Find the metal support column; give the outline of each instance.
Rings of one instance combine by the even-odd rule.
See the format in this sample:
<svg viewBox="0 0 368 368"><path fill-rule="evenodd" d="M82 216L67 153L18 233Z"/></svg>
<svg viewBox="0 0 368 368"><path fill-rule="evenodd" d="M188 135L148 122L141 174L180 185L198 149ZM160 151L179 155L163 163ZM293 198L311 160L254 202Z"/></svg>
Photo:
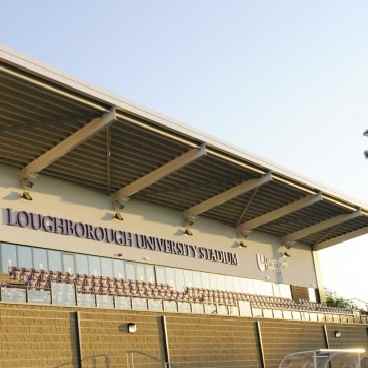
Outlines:
<svg viewBox="0 0 368 368"><path fill-rule="evenodd" d="M76 312L75 313L75 318L76 332L76 336L77 354L78 366L79 368L83 368L82 365L83 359L82 352L82 348L81 343L82 345L81 337L80 318L80 312L78 311Z"/></svg>
<svg viewBox="0 0 368 368"><path fill-rule="evenodd" d="M261 325L261 321L257 321L256 324L257 329L258 345L260 353L261 365L262 368L266 368L265 358L264 354L264 350L262 334Z"/></svg>
<svg viewBox="0 0 368 368"><path fill-rule="evenodd" d="M327 325L325 324L323 325L323 329L324 337L327 350L328 349L330 348L328 333L327 329Z"/></svg>
<svg viewBox="0 0 368 368"><path fill-rule="evenodd" d="M167 368L171 368L171 363L169 345L168 335L167 328L167 324L166 317L164 314L161 318L163 334L164 343L165 359L165 364Z"/></svg>

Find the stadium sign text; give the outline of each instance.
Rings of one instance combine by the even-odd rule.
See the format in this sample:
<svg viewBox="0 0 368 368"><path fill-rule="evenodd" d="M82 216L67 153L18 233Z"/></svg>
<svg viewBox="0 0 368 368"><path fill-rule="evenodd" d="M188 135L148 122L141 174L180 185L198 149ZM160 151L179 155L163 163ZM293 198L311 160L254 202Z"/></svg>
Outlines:
<svg viewBox="0 0 368 368"><path fill-rule="evenodd" d="M236 266L238 263L237 255L234 253L211 249L199 246L187 244L171 240L119 230L86 224L67 219L24 211L17 211L8 208L4 210L5 214L5 223L6 225L64 235L104 242L110 244L121 246L131 247L183 256Z"/></svg>

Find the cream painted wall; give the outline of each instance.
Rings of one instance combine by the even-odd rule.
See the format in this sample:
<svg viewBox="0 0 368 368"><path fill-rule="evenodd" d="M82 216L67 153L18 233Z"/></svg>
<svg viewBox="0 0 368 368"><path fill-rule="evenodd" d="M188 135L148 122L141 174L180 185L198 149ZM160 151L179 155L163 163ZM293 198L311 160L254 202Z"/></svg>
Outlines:
<svg viewBox="0 0 368 368"><path fill-rule="evenodd" d="M135 261L251 278L309 287L317 287L312 251L307 247L299 245L290 250L291 257L287 259L288 267L280 273L272 272L263 273L257 268L256 254L260 253L270 258L278 258L280 245L279 239L254 231L246 241L248 248L236 248L237 239L235 229L204 217L198 219L193 230L194 235L190 237L183 235L183 218L180 212L134 200L129 201L124 212L124 222L112 220L111 199L107 196L64 181L40 175L32 192L33 202L18 198L21 191L17 178L17 173L15 169L0 165L0 209L10 208L65 218L84 223L170 239L188 244L234 252L238 257L238 266L232 266L193 258L134 248L118 246L97 241L15 227L6 226L3 218L0 225L0 240L20 244L112 257L118 253L123 253L123 258Z"/></svg>

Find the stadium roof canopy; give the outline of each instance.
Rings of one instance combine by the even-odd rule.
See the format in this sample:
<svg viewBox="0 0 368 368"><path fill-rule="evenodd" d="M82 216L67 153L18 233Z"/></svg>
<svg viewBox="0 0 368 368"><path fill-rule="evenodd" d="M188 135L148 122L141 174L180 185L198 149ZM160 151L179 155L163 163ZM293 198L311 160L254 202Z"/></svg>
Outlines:
<svg viewBox="0 0 368 368"><path fill-rule="evenodd" d="M285 240L289 244L299 241L316 249L325 248L368 232L368 209L363 205L343 197L273 165L186 127L182 124L65 76L37 62L21 56L3 46L0 50L0 162L18 168L23 183L31 181L40 173L70 181L111 195L116 200L123 202L131 197L182 211L184 217L191 221L200 216L205 216L237 228L245 236L255 230L274 235Z"/></svg>

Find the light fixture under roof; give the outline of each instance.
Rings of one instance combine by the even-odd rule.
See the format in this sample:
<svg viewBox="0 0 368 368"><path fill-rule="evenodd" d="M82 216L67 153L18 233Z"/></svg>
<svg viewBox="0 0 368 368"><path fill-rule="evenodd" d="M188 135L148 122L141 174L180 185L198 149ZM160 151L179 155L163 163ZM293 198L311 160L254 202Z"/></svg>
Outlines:
<svg viewBox="0 0 368 368"><path fill-rule="evenodd" d="M28 191L24 191L21 195L20 197L23 199L28 200L33 200L33 199L31 195Z"/></svg>
<svg viewBox="0 0 368 368"><path fill-rule="evenodd" d="M238 244L239 246L239 248L246 248L249 246L242 240L240 240Z"/></svg>
<svg viewBox="0 0 368 368"><path fill-rule="evenodd" d="M116 212L113 216L113 219L120 220L118 221L123 221L124 219L124 218L120 212Z"/></svg>
<svg viewBox="0 0 368 368"><path fill-rule="evenodd" d="M184 234L189 236L193 236L193 232L190 230L192 229L186 228L184 232Z"/></svg>

